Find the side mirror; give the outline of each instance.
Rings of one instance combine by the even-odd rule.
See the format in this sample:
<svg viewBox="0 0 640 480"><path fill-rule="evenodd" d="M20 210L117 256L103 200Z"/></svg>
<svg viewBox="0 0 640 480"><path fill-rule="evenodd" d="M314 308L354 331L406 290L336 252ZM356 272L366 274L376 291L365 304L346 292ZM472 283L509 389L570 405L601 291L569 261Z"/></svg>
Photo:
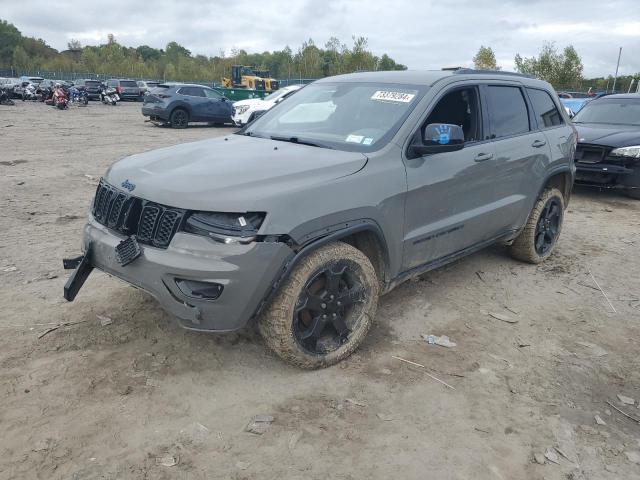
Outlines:
<svg viewBox="0 0 640 480"><path fill-rule="evenodd" d="M439 123L433 123L426 126L423 133L422 144L415 144L411 147L415 153L421 156L428 154L451 152L460 150L464 148L464 133L462 128L458 125Z"/></svg>

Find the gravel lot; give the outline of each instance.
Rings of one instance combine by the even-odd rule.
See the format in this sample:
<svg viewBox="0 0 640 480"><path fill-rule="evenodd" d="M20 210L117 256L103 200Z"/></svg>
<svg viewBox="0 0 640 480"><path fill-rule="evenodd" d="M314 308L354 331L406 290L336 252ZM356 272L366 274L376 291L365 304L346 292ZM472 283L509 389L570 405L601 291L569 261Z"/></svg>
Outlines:
<svg viewBox="0 0 640 480"><path fill-rule="evenodd" d="M18 102L15 107L0 106L0 263L0 477L51 479L213 479L623 479L640 478L640 424L618 413L609 403L640 419L639 329L640 325L640 203L608 192L577 191L571 201L557 254L539 267L514 262L499 245L403 285L382 299L374 328L364 345L353 357L333 368L308 373L289 367L267 352L255 330L211 336L183 331L145 294L99 272L94 272L73 304L62 300L62 289L68 275L61 267L61 258L78 255L82 225L98 179L112 162L135 152L230 133L229 128L199 127L178 131L145 124L136 103L109 107L93 102L88 107L59 111L41 104ZM257 414L273 415L274 421L262 436L244 431L247 424ZM458 345L453 348L426 345L420 334L446 334ZM618 393L636 399L635 405L621 405ZM589 271L608 295L617 314L598 289ZM395 355L423 365L424 369L391 358ZM51 325L68 324L39 338ZM516 323L503 322L488 313L507 316ZM447 388L426 374L436 376L456 389ZM100 316L108 317L113 323L102 326ZM596 424L597 414L607 425Z"/></svg>

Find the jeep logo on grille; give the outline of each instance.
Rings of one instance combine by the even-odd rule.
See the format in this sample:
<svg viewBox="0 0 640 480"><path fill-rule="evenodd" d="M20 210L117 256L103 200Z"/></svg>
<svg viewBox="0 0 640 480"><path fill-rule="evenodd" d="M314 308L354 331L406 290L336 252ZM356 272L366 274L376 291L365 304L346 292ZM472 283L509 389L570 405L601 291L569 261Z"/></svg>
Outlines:
<svg viewBox="0 0 640 480"><path fill-rule="evenodd" d="M136 185L132 183L127 179L125 181L121 183L121 186L131 192L136 188Z"/></svg>

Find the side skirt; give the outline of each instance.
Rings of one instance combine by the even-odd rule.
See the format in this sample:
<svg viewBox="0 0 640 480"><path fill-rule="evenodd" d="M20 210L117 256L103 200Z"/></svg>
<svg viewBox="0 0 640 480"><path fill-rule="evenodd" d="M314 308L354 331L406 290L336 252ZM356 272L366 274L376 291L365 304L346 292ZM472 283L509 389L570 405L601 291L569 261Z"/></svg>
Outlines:
<svg viewBox="0 0 640 480"><path fill-rule="evenodd" d="M507 242L513 239L517 235L517 231L510 230L488 240L483 241L461 250L427 263L422 264L405 271L401 273L384 286L384 293L388 293L399 285L410 279L458 260L462 258L485 248L500 241Z"/></svg>

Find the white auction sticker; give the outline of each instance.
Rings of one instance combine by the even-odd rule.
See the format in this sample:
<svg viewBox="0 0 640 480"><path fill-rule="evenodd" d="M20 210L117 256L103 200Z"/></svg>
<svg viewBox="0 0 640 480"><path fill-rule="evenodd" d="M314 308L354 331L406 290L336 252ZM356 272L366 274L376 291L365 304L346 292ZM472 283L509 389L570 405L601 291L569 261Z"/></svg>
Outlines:
<svg viewBox="0 0 640 480"><path fill-rule="evenodd" d="M415 97L415 94L393 91L376 91L371 98L372 100L385 101L408 103Z"/></svg>
<svg viewBox="0 0 640 480"><path fill-rule="evenodd" d="M350 134L350 135L347 136L345 141L347 142L354 143L361 143L364 137L364 136Z"/></svg>

